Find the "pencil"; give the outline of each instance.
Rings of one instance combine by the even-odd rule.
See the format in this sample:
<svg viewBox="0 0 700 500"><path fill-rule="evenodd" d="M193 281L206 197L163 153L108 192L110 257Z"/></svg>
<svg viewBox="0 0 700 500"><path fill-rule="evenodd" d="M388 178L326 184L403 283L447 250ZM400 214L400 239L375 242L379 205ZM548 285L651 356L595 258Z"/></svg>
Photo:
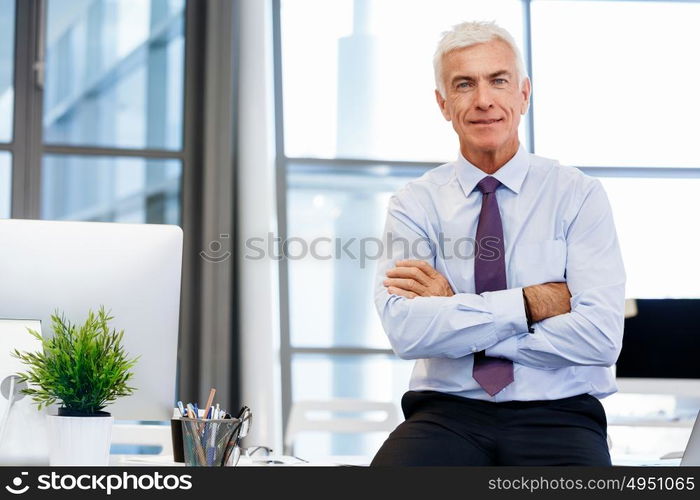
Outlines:
<svg viewBox="0 0 700 500"><path fill-rule="evenodd" d="M208 412L208 409L212 406L214 399L216 391L216 389L211 387L210 391L206 406L203 408L205 408L205 412ZM205 417L206 419L206 414Z"/></svg>

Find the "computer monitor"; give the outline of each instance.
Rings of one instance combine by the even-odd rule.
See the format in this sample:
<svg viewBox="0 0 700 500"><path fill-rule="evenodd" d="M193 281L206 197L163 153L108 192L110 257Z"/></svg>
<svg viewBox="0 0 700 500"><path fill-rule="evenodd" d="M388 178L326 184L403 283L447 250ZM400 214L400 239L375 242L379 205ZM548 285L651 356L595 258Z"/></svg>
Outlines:
<svg viewBox="0 0 700 500"><path fill-rule="evenodd" d="M25 368L19 359L12 356L14 350L34 352L41 348L41 341L27 333L27 329L31 329L41 334L41 322L37 320L7 319L0 318L0 465L30 464L40 465L45 463L48 456L48 439L44 413L38 412L30 397L25 395L20 391L27 385L20 382L16 374Z"/></svg>
<svg viewBox="0 0 700 500"><path fill-rule="evenodd" d="M129 384L137 389L132 396L122 397L105 409L118 420L165 420L171 417L174 407L183 238L181 229L176 226L81 222L67 222L16 220L0 220L0 318L15 319L36 319L41 321L43 335L51 334L50 315L58 309L73 323L83 323L89 309L96 311L103 304L114 317L111 327L125 332L123 341L129 356L140 356Z"/></svg>
<svg viewBox="0 0 700 500"><path fill-rule="evenodd" d="M700 364L697 359L697 355L700 350L700 299L637 299L636 304L636 314L625 319L625 325L622 351L616 365L616 375L620 392L664 394L695 398L700 398Z"/></svg>

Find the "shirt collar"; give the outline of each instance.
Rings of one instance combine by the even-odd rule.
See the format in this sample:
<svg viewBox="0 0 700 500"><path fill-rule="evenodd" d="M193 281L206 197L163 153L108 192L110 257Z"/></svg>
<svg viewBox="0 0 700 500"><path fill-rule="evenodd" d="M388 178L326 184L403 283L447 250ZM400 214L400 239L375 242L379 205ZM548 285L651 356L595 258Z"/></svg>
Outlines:
<svg viewBox="0 0 700 500"><path fill-rule="evenodd" d="M499 180L506 187L517 194L521 187L529 167L529 157L521 143L516 153L509 161L498 169L492 176ZM487 174L471 163L460 153L455 163L457 177L466 196L470 194L481 180L487 176Z"/></svg>

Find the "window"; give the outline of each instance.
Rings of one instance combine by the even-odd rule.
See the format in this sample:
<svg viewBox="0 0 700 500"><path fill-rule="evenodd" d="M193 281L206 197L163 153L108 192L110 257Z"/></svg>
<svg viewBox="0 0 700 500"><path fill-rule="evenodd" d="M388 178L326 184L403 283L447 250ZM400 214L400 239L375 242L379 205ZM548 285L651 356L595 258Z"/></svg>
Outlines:
<svg viewBox="0 0 700 500"><path fill-rule="evenodd" d="M376 263L372 256L377 254L375 238L381 236L386 202L392 193L415 175L415 168L394 168L386 166L357 166L348 169L332 165L324 166L290 162L288 170L288 254L291 367L291 382L294 400L341 397L396 402L405 389L412 363L397 359L392 354L372 301ZM308 456L337 454L360 455L378 447L386 436L380 434L369 436L332 436L312 433L299 435L294 452Z"/></svg>
<svg viewBox="0 0 700 500"><path fill-rule="evenodd" d="M60 219L180 224L180 187L182 174L184 61L184 0L102 0L90 2L76 2L69 0L49 0L46 15L46 78L43 96L43 141L46 146L41 175L41 218ZM130 157L120 156L126 150Z"/></svg>
<svg viewBox="0 0 700 500"><path fill-rule="evenodd" d="M398 402L407 388L413 362L394 357L372 302L377 250L373 239L381 237L387 200L397 189L435 164L455 157L459 146L450 124L441 117L435 100L432 55L441 32L465 18L465 10L474 17L494 19L510 31L523 44L523 4L518 0L497 2L473 1L466 10L463 0L445 0L433 2L398 0L364 1L281 0L280 8L283 125L285 147L283 156L286 202L281 217L285 218L289 259L281 264L288 275L288 289L281 292L288 305L288 331L283 333L283 376L287 401L344 397ZM329 454L342 455L370 454L377 450L386 435L364 437L308 433L299 436L294 451L309 456ZM310 28L309 17L326 20ZM520 134L526 140L525 120Z"/></svg>
<svg viewBox="0 0 700 500"><path fill-rule="evenodd" d="M12 170L11 165L12 159L11 154L13 138L14 98L14 64L15 14L15 0L0 0L0 218L9 218L11 210L11 204Z"/></svg>
<svg viewBox="0 0 700 500"><path fill-rule="evenodd" d="M68 144L78 146L99 146L119 148L180 150L182 146L184 36L183 23L184 0L104 0L92 2L77 2L69 0L48 0L46 44L46 82L44 96L43 125L44 142L51 144Z"/></svg>
<svg viewBox="0 0 700 500"><path fill-rule="evenodd" d="M11 157L10 153L4 151L0 151L0 219L10 217L11 207Z"/></svg>
<svg viewBox="0 0 700 500"><path fill-rule="evenodd" d="M347 158L423 161L450 160L456 154L457 146L449 124L439 114L433 91L432 55L441 32L467 17L494 19L511 32L518 42L523 41L522 4L519 0L490 1L438 0L430 2L411 0L352 1L348 0L284 0L281 4L282 66L283 70L285 153L288 157ZM309 18L322 18L325 22L309 26Z"/></svg>
<svg viewBox="0 0 700 500"><path fill-rule="evenodd" d="M12 126L14 99L14 90L13 83L14 75L13 71L14 47L14 27L15 23L14 8L14 0L0 0L0 142L11 142L12 138Z"/></svg>
<svg viewBox="0 0 700 500"><path fill-rule="evenodd" d="M464 20L493 20L511 32L521 47L533 81L533 99L529 118L522 121L521 140L531 152L556 159L601 178L611 201L627 270L629 297L699 297L698 277L684 267L700 251L700 242L691 230L690 214L697 212L694 194L700 186L700 157L695 150L700 99L695 89L700 81L695 51L700 39L694 27L700 22L700 2L545 0L484 1L316 0L281 0L277 3L279 44L276 56L283 123L277 123L284 147L280 152L280 181L287 200L280 206L283 239L317 240L317 254L294 259L296 243L290 241L289 259L280 263L283 307L282 372L285 419L292 401L302 399L352 397L395 401L407 390L411 364L393 356L374 309L372 297L373 262L345 256L324 259L332 250L326 239L343 241L380 236L388 197L405 182L456 156L458 142L448 123L443 120L434 101L432 55L441 32ZM299 438L297 450L309 454L372 454L382 441L370 436L361 441L339 435L311 435ZM670 250L662 242L671 240L679 243ZM676 265L663 258L671 250ZM308 23L315 18L325 19L323 23Z"/></svg>
<svg viewBox="0 0 700 500"><path fill-rule="evenodd" d="M42 177L42 218L117 222L178 224L180 220L180 188L181 166L177 160L164 160L111 157L89 157L58 155L47 155L44 159Z"/></svg>
<svg viewBox="0 0 700 500"><path fill-rule="evenodd" d="M139 223L179 224L183 229L184 245L178 363L178 399L197 401L200 387L216 386L223 406L231 408L241 403L236 372L226 377L239 355L227 346L236 344L235 315L228 314L236 291L231 263L220 263L216 273L203 272L209 262L198 254L213 241L206 223L213 213L225 213L227 219L210 232L233 234L232 215L234 191L221 188L225 180L210 188L202 179L229 179L236 149L232 116L222 103L232 103L237 87L236 30L238 26L233 3L177 0L0 0L0 217ZM216 350L217 356L207 354L199 345ZM212 322L212 314L222 316Z"/></svg>
<svg viewBox="0 0 700 500"><path fill-rule="evenodd" d="M611 203L627 275L626 293L629 298L700 298L700 266L688 264L695 262L700 252L700 234L692 228L691 218L700 212L700 178L641 177L605 177L601 179Z"/></svg>
<svg viewBox="0 0 700 500"><path fill-rule="evenodd" d="M380 236L384 222L386 204L390 195L416 174L407 168L401 172L384 167L375 167L347 169L291 164L288 175L288 211L289 255L291 342L294 347L363 347L381 349L390 349L372 302L363 298L372 296L376 262L372 257L377 251L377 244L367 236ZM308 245L308 251L303 259L296 259L303 249L294 244L296 238Z"/></svg>
<svg viewBox="0 0 700 500"><path fill-rule="evenodd" d="M700 167L700 160L697 151L697 117L700 113L700 96L695 90L700 84L700 66L689 62L696 59L695 49L700 45L700 34L696 28L700 19L700 2L569 1L532 1L532 38L536 151L544 156L560 159L561 163L582 166Z"/></svg>
<svg viewBox="0 0 700 500"><path fill-rule="evenodd" d="M377 401L393 401L397 394L404 394L412 363L400 360L390 354L380 355L306 354L295 354L293 362L292 382L297 400L325 400L340 397L366 399ZM386 433L370 433L366 435L349 435L321 433L301 434L294 448L295 455L302 457L337 455L340 449L349 454L361 455L379 448L386 437ZM361 414L362 418L373 418L372 414ZM325 417L319 414L318 418Z"/></svg>

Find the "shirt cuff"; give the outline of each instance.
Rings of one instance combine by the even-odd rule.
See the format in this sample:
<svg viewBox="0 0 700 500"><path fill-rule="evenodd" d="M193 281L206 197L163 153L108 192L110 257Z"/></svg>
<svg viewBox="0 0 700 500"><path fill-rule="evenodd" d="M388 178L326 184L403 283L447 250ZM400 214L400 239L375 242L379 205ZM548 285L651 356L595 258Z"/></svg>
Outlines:
<svg viewBox="0 0 700 500"><path fill-rule="evenodd" d="M485 355L491 357L495 357L508 359L512 361L516 360L518 349L519 336L513 336L504 340L485 350Z"/></svg>
<svg viewBox="0 0 700 500"><path fill-rule="evenodd" d="M523 297L522 287L489 292L484 292L481 294L487 302L489 309L493 315L493 321L496 335L498 340L500 341L520 333L528 332L528 328Z"/></svg>

